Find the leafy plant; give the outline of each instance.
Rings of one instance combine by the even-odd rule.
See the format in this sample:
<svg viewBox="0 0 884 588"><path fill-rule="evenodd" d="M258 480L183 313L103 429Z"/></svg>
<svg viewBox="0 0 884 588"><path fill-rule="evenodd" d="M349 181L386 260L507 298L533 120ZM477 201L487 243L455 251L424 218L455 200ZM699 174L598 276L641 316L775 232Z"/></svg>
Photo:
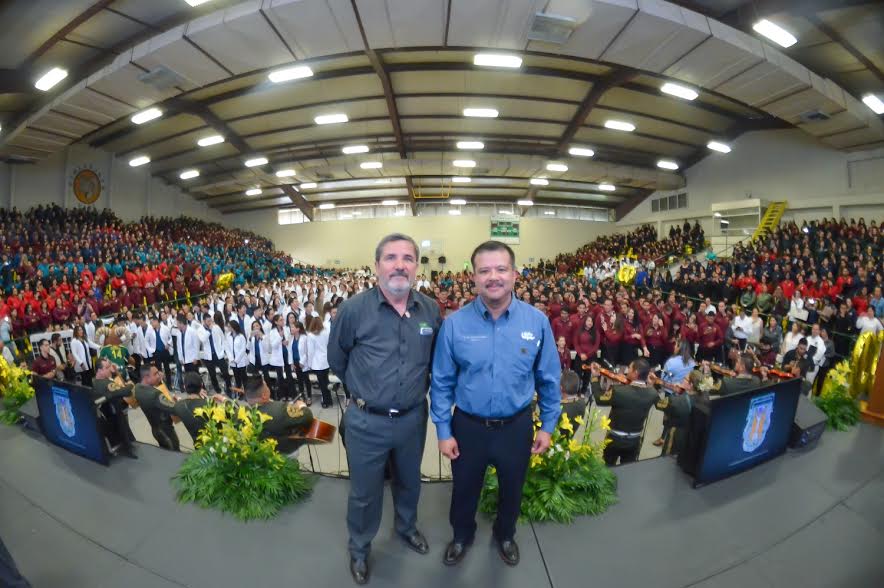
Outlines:
<svg viewBox="0 0 884 588"><path fill-rule="evenodd" d="M31 381L31 372L26 369L13 365L8 364L6 360L0 356L0 394L3 406L0 412L0 422L11 425L17 422L20 416L19 410L35 393Z"/></svg>
<svg viewBox="0 0 884 588"><path fill-rule="evenodd" d="M195 409L194 414L207 420L205 427L199 433L194 452L187 458L173 480L179 502L193 502L202 507L220 510L243 520L270 519L286 506L301 501L311 492L313 482L301 472L298 464L277 452L275 439L261 438L263 423L272 418L253 407L249 408L231 403L218 403L211 401L204 407Z"/></svg>
<svg viewBox="0 0 884 588"><path fill-rule="evenodd" d="M852 368L847 360L841 362L828 372L819 397L815 398L815 404L828 416L828 427L840 431L845 431L857 424L860 418L860 410L857 400L850 394L849 385L849 380Z"/></svg>
<svg viewBox="0 0 884 588"><path fill-rule="evenodd" d="M610 430L610 420L595 409L587 409L588 414L575 418L574 424L563 412L548 452L542 455L532 455L523 490L520 517L522 521L551 521L569 524L576 516L600 514L616 501L616 476L603 462L602 453L607 441L592 444L589 439L593 430ZM481 512L491 515L497 511L499 485L495 469L489 467L480 499L479 508ZM588 418L581 440L575 439L575 425L579 427ZM535 413L535 431L540 428L540 423Z"/></svg>

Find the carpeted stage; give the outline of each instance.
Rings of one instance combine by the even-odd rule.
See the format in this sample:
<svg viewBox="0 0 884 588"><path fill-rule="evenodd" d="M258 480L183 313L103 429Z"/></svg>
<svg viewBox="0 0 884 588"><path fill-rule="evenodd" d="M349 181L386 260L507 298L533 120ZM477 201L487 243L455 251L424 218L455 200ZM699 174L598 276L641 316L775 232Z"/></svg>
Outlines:
<svg viewBox="0 0 884 588"><path fill-rule="evenodd" d="M383 525L374 545L372 586L445 587L461 586L530 587L784 587L869 588L882 586L884 574L884 430L864 425L848 433L826 432L817 448L807 453L792 453L737 477L695 491L670 458L653 459L618 468L620 502L601 517L582 519L570 526L546 525L519 526L522 565L507 569L491 546L489 522L482 520L476 544L460 567L449 569L441 565L441 553L450 536L447 514L450 484L426 484L421 502L421 527L432 545L429 556L416 555L393 537L389 492ZM270 522L244 524L214 512L175 503L169 481L183 457L142 445L138 462L121 458L106 469L8 426L0 428L0 533L22 570L36 588L299 587L349 586L344 519L347 481L321 478L311 499Z"/></svg>

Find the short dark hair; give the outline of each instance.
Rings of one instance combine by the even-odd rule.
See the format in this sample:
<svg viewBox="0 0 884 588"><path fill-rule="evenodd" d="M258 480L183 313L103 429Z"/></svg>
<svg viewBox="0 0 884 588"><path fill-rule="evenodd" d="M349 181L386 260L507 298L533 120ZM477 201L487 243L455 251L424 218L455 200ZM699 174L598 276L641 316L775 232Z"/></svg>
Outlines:
<svg viewBox="0 0 884 588"><path fill-rule="evenodd" d="M245 397L249 401L254 401L261 397L263 388L266 385L262 377L251 377L246 382L244 388Z"/></svg>
<svg viewBox="0 0 884 588"><path fill-rule="evenodd" d="M419 261L419 248L415 240L411 237L402 233L391 233L382 238L376 247L375 252L375 258L376 264L380 259L382 250L386 244L398 241L407 241L413 246L415 254L415 262Z"/></svg>
<svg viewBox="0 0 884 588"><path fill-rule="evenodd" d="M649 375L650 371L650 365L648 361L642 358L640 358L633 361L631 365L636 372L638 380L646 380Z"/></svg>
<svg viewBox="0 0 884 588"><path fill-rule="evenodd" d="M55 333L51 335L51 343L54 343L60 340L61 339L61 335L59 333Z"/></svg>
<svg viewBox="0 0 884 588"><path fill-rule="evenodd" d="M573 370L567 370L561 373L561 379L560 383L562 392L570 396L577 394L580 384L580 378Z"/></svg>
<svg viewBox="0 0 884 588"><path fill-rule="evenodd" d="M187 394L198 394L203 388L203 382L201 377L198 373L188 372L183 375L184 389Z"/></svg>
<svg viewBox="0 0 884 588"><path fill-rule="evenodd" d="M510 246L502 242L494 240L488 240L477 246L472 253L470 260L475 272L475 259L477 255L484 252L499 251L505 251L509 254L511 266L515 269L515 254Z"/></svg>
<svg viewBox="0 0 884 588"><path fill-rule="evenodd" d="M151 364L145 363L140 367L139 374L140 379L142 380L151 375L151 370L155 367Z"/></svg>

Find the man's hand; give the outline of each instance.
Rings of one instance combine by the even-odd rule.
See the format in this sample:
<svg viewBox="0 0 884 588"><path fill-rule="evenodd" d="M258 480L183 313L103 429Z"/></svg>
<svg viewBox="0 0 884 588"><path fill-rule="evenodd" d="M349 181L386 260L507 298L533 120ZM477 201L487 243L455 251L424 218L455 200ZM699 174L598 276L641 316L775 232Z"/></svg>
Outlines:
<svg viewBox="0 0 884 588"><path fill-rule="evenodd" d="M600 373L600 365L596 362L592 362L590 366L591 375L594 377L599 377Z"/></svg>
<svg viewBox="0 0 884 588"><path fill-rule="evenodd" d="M545 431L540 430L537 431L531 451L532 454L541 454L546 452L549 448L551 444L551 434Z"/></svg>
<svg viewBox="0 0 884 588"><path fill-rule="evenodd" d="M307 405L306 404L303 400L296 400L294 404L295 408L306 408Z"/></svg>
<svg viewBox="0 0 884 588"><path fill-rule="evenodd" d="M439 449L442 454L450 460L454 460L458 458L460 454L458 445L456 439L452 437L438 442Z"/></svg>

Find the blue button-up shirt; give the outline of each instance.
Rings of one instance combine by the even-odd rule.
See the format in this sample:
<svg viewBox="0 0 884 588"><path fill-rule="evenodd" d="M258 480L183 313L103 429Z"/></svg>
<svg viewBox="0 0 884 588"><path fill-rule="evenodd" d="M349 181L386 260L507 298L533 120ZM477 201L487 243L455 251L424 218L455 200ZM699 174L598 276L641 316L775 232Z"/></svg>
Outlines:
<svg viewBox="0 0 884 588"><path fill-rule="evenodd" d="M548 318L532 306L513 298L508 309L495 321L481 299L477 299L449 316L443 323L436 342L432 370L431 393L431 417L436 426L438 439L444 440L452 437L450 424L453 404L468 413L487 418L503 418L512 416L530 404L536 390L538 394L542 430L552 433L557 425L561 410L560 376L561 370L554 337Z"/></svg>

